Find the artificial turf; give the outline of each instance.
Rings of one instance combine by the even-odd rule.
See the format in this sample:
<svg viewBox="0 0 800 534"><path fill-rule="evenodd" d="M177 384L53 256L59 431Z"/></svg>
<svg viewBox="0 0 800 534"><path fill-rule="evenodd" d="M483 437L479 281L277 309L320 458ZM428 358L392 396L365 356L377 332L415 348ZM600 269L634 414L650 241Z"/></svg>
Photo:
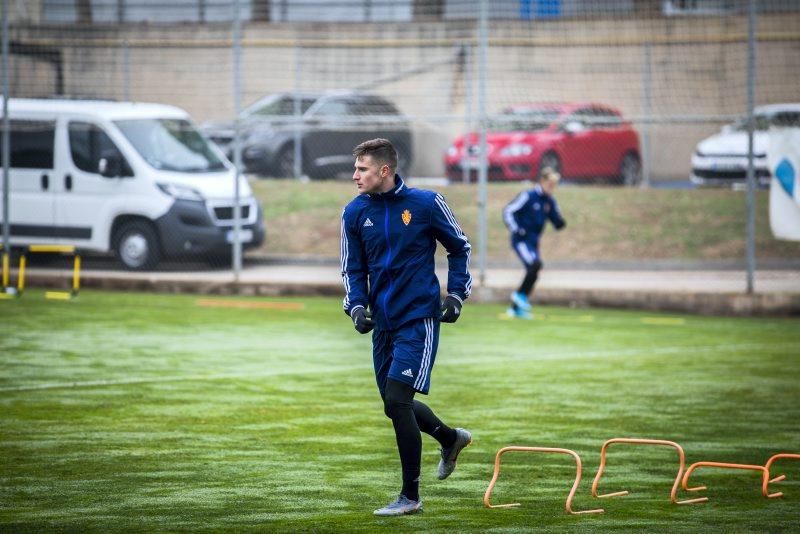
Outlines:
<svg viewBox="0 0 800 534"><path fill-rule="evenodd" d="M778 461L772 471L788 478L769 489L784 492L784 498L764 499L757 472L708 469L693 473L691 483L708 485L709 503L678 506L668 500L679 462L673 449L620 445L610 450L600 492L629 489L629 496L601 500L590 497L602 442L618 436L674 440L685 448L687 464L704 460L762 465L774 452L800 453L800 321L796 318L719 318L591 309L539 308L533 322L503 320L501 306L468 304L458 324L444 325L428 402L448 424L470 428L475 438L448 480L435 480L438 451L432 438L423 437L423 515L386 519L373 518L372 510L389 502L399 490L399 464L390 421L384 417L372 374L369 337L356 334L336 299L295 300L240 298L244 306L198 304L199 297L86 291L71 302L48 301L33 290L20 299L0 301L0 531L316 531L320 532L445 531L451 532L580 531L793 531L800 525L800 462ZM582 457L584 470L573 508L605 508L604 515L568 516L563 507L575 473L574 461L563 455L508 454L492 502L521 502L519 509L489 510L481 505L498 448L509 445L571 448Z"/></svg>

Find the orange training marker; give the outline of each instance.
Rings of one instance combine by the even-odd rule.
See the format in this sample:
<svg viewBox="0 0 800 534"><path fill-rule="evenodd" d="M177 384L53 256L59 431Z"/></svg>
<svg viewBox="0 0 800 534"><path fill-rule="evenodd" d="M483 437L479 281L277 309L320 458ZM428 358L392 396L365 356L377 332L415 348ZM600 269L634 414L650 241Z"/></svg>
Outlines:
<svg viewBox="0 0 800 534"><path fill-rule="evenodd" d="M207 307L235 308L254 309L296 310L304 310L304 304L296 302L250 301L240 300L211 299L197 299L196 306Z"/></svg>
<svg viewBox="0 0 800 534"><path fill-rule="evenodd" d="M707 467L726 468L758 471L762 473L762 494L768 498L774 498L782 496L781 492L770 494L768 491L769 475L769 471L767 467L757 465L741 464L718 462L696 462L689 467L683 477L682 482L683 489L690 491L696 491L705 490L707 486L699 486L691 488L688 487L688 479L693 471L700 467Z"/></svg>
<svg viewBox="0 0 800 534"><path fill-rule="evenodd" d="M614 438L606 441L601 447L600 464L596 475L593 481L591 493L593 497L604 498L627 495L629 491L620 491L598 495L597 490L598 485L606 464L606 455L609 445L613 443L621 443L647 445L668 446L675 448L678 452L679 458L679 468L670 495L671 502L675 504L687 504L707 501L707 497L692 499L681 501L677 501L677 493L685 465L685 454L683 448L678 444L672 441L652 439L626 438Z"/></svg>
<svg viewBox="0 0 800 534"><path fill-rule="evenodd" d="M768 473L768 479L767 484L772 483L779 482L785 479L785 475L780 475L773 478L769 478L769 473L771 465L777 460L783 458L800 459L800 454L786 453L780 453L774 455L769 459L765 465ZM763 491L768 493L768 488L765 487ZM782 492L778 492L777 497L778 495L782 496Z"/></svg>
<svg viewBox="0 0 800 534"><path fill-rule="evenodd" d="M578 454L571 450L560 448L535 447L513 446L509 446L500 449L496 455L493 477L485 493L483 500L485 506L489 508L507 508L520 506L519 503L494 505L490 504L490 494L496 483L500 472L500 463L502 454L512 451L527 452L557 453L570 455L576 460L576 477L572 487L567 498L565 508L567 513L572 514L586 514L603 513L604 509L596 509L580 511L572 511L572 501L581 479L582 467L582 463Z"/></svg>

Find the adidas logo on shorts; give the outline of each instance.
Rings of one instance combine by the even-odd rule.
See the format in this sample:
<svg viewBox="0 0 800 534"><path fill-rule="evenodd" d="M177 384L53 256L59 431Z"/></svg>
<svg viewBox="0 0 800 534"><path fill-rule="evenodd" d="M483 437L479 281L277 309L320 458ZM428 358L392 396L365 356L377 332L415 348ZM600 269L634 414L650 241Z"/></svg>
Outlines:
<svg viewBox="0 0 800 534"><path fill-rule="evenodd" d="M401 373L403 375L412 378L414 377L412 370L410 368L408 369L407 369Z"/></svg>

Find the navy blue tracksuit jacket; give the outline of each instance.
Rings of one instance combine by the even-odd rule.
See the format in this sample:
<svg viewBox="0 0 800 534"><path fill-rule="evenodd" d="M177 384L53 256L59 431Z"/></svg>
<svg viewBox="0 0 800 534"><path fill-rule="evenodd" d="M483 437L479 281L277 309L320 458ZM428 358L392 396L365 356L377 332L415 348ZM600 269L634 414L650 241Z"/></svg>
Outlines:
<svg viewBox="0 0 800 534"><path fill-rule="evenodd" d="M531 189L522 192L504 208L503 214L504 222L511 233L512 245L516 249L516 243L523 240L532 250L537 251L540 237L548 219L557 230L567 225L560 212L555 198L545 193L539 184ZM523 236L518 230L524 230Z"/></svg>
<svg viewBox="0 0 800 534"><path fill-rule="evenodd" d="M435 259L436 241L442 243L448 253L448 271L447 292L464 300L470 295L472 280L468 270L471 247L468 240L442 196L432 191L408 188L400 176L396 174L394 188L388 192L379 194L362 194L353 199L344 209L342 217L341 238L341 257L342 277L346 293L343 302L344 311L349 315L353 309L359 306L370 309L379 330L393 330L412 320L440 316L440 285L435 273Z"/></svg>

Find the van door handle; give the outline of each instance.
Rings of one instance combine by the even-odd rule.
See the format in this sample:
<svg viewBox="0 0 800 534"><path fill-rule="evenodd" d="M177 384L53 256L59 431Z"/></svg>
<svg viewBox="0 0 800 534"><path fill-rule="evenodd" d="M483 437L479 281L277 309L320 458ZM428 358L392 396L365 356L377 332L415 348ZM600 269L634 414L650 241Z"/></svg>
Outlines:
<svg viewBox="0 0 800 534"><path fill-rule="evenodd" d="M49 188L49 177L47 174L43 174L42 173L40 182L42 191L43 190L48 190Z"/></svg>
<svg viewBox="0 0 800 534"><path fill-rule="evenodd" d="M67 174L65 177L65 183L64 181L65 188L67 191L71 191L73 183L71 174Z"/></svg>

